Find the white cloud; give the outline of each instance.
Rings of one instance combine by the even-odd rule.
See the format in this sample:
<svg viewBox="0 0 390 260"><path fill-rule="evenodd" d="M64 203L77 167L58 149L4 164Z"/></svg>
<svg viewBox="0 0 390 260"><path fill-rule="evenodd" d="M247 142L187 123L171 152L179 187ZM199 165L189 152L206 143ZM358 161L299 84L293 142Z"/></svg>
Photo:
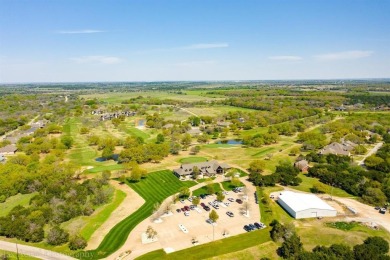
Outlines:
<svg viewBox="0 0 390 260"><path fill-rule="evenodd" d="M106 31L100 30L95 30L87 29L85 30L69 30L61 31L57 31L57 33L62 34L85 34L102 33Z"/></svg>
<svg viewBox="0 0 390 260"><path fill-rule="evenodd" d="M330 61L345 60L358 59L368 57L370 56L375 52L371 51L354 50L350 51L340 52L323 54L312 56L318 60L323 61Z"/></svg>
<svg viewBox="0 0 390 260"><path fill-rule="evenodd" d="M70 58L70 60L74 61L81 64L85 63L89 63L108 64L114 64L118 63L122 61L120 58L112 56L81 56L83 57L78 57Z"/></svg>
<svg viewBox="0 0 390 260"><path fill-rule="evenodd" d="M179 48L182 49L204 49L221 48L225 48L229 47L229 44L227 43L201 43L199 44L194 44L182 47Z"/></svg>
<svg viewBox="0 0 390 260"><path fill-rule="evenodd" d="M207 60L203 61L194 61L182 62L174 64L175 66L182 67L196 67L200 66L213 65L217 63L217 61L213 60Z"/></svg>
<svg viewBox="0 0 390 260"><path fill-rule="evenodd" d="M271 60L288 61L298 61L303 59L302 57L298 56L271 56L267 58Z"/></svg>

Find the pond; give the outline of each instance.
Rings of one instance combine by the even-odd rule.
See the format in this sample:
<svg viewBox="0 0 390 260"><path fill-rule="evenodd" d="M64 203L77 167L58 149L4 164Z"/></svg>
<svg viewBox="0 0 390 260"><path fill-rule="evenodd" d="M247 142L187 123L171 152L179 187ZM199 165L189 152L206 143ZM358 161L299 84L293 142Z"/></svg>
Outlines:
<svg viewBox="0 0 390 260"><path fill-rule="evenodd" d="M226 144L237 145L242 144L242 140L240 139L236 139L232 140L223 140L215 142L218 144Z"/></svg>
<svg viewBox="0 0 390 260"><path fill-rule="evenodd" d="M102 157L99 157L94 160L98 162L104 162L108 160ZM119 155L120 154L114 154L111 159L115 161L118 161Z"/></svg>

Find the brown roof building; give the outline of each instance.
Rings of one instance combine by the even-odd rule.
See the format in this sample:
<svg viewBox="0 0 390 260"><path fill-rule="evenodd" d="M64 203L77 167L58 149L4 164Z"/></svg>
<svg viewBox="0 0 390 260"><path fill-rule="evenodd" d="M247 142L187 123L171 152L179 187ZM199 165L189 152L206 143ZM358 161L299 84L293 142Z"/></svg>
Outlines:
<svg viewBox="0 0 390 260"><path fill-rule="evenodd" d="M188 177L193 175L193 170L196 166L199 170L199 174L206 176L212 176L216 174L224 174L226 170L231 168L228 164L224 163L220 163L216 160L212 160L212 161L203 162L187 164L183 164L178 168L173 170L174 174L178 177Z"/></svg>

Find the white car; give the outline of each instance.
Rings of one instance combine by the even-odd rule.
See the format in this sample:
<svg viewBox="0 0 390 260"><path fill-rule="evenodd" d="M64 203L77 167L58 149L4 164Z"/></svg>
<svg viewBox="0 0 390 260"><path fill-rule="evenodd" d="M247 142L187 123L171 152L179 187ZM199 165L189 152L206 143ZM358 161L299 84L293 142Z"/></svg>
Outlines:
<svg viewBox="0 0 390 260"><path fill-rule="evenodd" d="M182 198L180 201L183 205L185 202Z"/></svg>
<svg viewBox="0 0 390 260"><path fill-rule="evenodd" d="M227 206L229 206L231 204L228 202L223 203Z"/></svg>
<svg viewBox="0 0 390 260"><path fill-rule="evenodd" d="M234 198L228 198L227 200L231 202L234 202Z"/></svg>
<svg viewBox="0 0 390 260"><path fill-rule="evenodd" d="M188 211L185 211L184 214L185 216L189 216L190 215Z"/></svg>

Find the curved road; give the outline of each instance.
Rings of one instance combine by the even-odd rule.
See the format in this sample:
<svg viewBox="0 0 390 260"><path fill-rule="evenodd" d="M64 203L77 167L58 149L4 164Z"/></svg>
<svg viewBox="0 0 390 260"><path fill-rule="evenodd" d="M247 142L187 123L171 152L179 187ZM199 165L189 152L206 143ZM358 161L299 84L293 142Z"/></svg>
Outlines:
<svg viewBox="0 0 390 260"><path fill-rule="evenodd" d="M75 258L62 254L56 252L43 249L35 247L8 242L4 241L0 241L0 249L16 253L17 252L17 250L20 255L26 255L41 259L48 260L75 260Z"/></svg>
<svg viewBox="0 0 390 260"><path fill-rule="evenodd" d="M382 147L383 143L384 142L381 142L377 144L372 148L374 149L372 149L366 154L362 160L358 162L358 165L362 165L364 164L364 160L368 157L375 153Z"/></svg>

